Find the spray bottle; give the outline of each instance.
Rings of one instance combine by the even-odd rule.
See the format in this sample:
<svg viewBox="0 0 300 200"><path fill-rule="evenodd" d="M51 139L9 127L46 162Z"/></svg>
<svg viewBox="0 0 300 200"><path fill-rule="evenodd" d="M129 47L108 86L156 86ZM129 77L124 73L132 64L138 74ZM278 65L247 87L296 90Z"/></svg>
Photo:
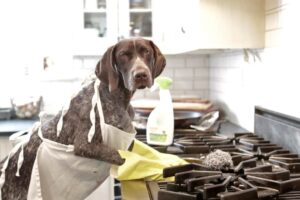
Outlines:
<svg viewBox="0 0 300 200"><path fill-rule="evenodd" d="M164 145L164 146L172 144L173 140L174 132L174 114L172 100L171 95L169 89L172 83L172 79L165 77L159 77L155 79L154 89L158 86L160 90L159 92L160 100L158 104L150 114L148 118L147 125L146 136L147 134L147 143L155 145Z"/></svg>

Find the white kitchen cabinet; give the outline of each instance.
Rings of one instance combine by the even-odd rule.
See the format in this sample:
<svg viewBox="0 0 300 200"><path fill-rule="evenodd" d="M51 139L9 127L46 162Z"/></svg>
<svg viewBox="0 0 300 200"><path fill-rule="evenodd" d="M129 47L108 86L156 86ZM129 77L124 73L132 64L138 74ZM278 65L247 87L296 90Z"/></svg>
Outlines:
<svg viewBox="0 0 300 200"><path fill-rule="evenodd" d="M159 1L163 3L160 12L161 14L165 13L164 17L161 21L160 27L163 29L160 42L160 45L164 52L177 53L202 49L217 49L240 48L260 48L264 47L264 34L265 30L264 21L264 1L260 0L181 0L166 0L164 1ZM168 9L163 9L169 7Z"/></svg>
<svg viewBox="0 0 300 200"><path fill-rule="evenodd" d="M160 10L158 15L163 17L159 20L161 29L160 38L157 38L157 42L163 52L173 54L185 52L200 48L198 40L200 35L199 31L200 21L199 23L200 15L200 0L189 0L185 1L181 0L167 0L161 1L156 3L161 4L155 7Z"/></svg>
<svg viewBox="0 0 300 200"><path fill-rule="evenodd" d="M264 1L260 0L153 0L76 0L79 2L78 31L80 38L77 43L76 55L98 55L103 53L107 47L115 43L120 39L134 37L143 37L151 39L159 46L163 53L168 54L174 54L198 50L209 49L253 48L260 48L264 47L264 33L265 29L264 24Z"/></svg>

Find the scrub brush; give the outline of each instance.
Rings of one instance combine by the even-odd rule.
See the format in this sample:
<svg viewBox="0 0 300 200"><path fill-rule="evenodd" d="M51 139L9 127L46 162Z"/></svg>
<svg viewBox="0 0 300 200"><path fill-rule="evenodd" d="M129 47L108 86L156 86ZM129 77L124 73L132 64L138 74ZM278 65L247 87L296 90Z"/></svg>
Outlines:
<svg viewBox="0 0 300 200"><path fill-rule="evenodd" d="M208 154L205 159L203 163L204 164L210 168L214 170L227 170L234 165L233 164L233 163L231 155L227 152L220 150L219 149L215 151Z"/></svg>

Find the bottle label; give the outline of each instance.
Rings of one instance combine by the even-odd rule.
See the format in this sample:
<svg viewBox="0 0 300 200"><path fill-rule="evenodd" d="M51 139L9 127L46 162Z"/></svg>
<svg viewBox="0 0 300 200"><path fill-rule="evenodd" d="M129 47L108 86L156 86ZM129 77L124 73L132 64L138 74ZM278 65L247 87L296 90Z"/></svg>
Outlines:
<svg viewBox="0 0 300 200"><path fill-rule="evenodd" d="M154 133L150 133L150 139L151 141L160 142L166 142L167 138L167 135L166 134Z"/></svg>
<svg viewBox="0 0 300 200"><path fill-rule="evenodd" d="M154 131L150 131L150 140L156 142L166 142L167 140L167 136L166 131L162 130L162 131L155 130L157 131L152 130Z"/></svg>

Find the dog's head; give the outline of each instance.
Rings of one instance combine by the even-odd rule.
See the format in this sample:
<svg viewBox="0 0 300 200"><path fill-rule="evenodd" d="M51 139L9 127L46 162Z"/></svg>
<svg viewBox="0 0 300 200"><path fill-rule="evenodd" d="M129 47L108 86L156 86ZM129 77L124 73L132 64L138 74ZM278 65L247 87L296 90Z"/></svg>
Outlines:
<svg viewBox="0 0 300 200"><path fill-rule="evenodd" d="M135 91L137 89L141 89L152 86L154 78L158 76L163 70L166 64L165 56L163 56L158 48L152 41L144 39L129 39L127 40L123 40L119 42L115 45L111 47L106 51L101 60L97 65L96 70L96 75L100 80L108 85L110 91L117 89L120 85L124 85L124 87L131 91Z"/></svg>

